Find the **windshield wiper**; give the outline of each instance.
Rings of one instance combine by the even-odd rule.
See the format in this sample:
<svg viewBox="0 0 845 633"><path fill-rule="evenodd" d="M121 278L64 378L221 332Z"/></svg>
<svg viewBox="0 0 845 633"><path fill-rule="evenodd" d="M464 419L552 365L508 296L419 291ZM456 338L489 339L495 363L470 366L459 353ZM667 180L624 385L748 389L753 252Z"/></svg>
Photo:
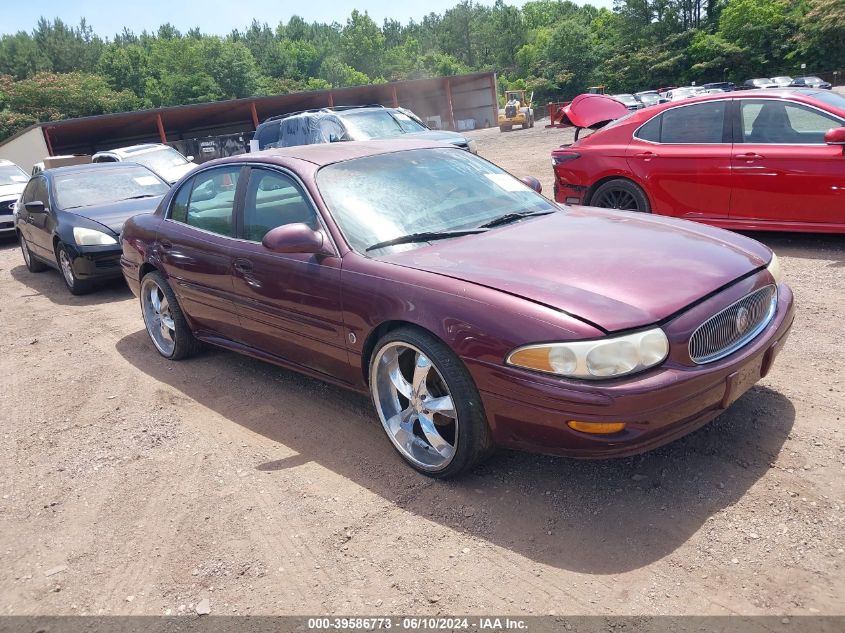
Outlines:
<svg viewBox="0 0 845 633"><path fill-rule="evenodd" d="M155 197L159 197L157 196L161 194L143 194L139 195L133 196L123 199L124 200L130 200L146 198Z"/></svg>
<svg viewBox="0 0 845 633"><path fill-rule="evenodd" d="M484 232L486 229L481 226L476 228L450 231L428 232L420 232L402 236L374 244L366 248L367 252L394 245L436 240L473 234Z"/></svg>
<svg viewBox="0 0 845 633"><path fill-rule="evenodd" d="M526 217L544 215L553 213L556 211L551 210L547 211L530 211L509 213L501 216L479 226L479 228L491 228L511 223Z"/></svg>

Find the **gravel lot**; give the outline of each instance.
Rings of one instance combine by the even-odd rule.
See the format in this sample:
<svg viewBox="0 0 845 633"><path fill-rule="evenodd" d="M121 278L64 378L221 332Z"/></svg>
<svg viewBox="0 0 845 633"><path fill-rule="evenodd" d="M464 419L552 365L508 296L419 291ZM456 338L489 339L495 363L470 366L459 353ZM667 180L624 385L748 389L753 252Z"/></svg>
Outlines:
<svg viewBox="0 0 845 633"><path fill-rule="evenodd" d="M212 614L654 614L844 614L845 370L845 237L754 235L776 250L795 293L799 311L793 333L770 375L717 420L693 435L644 456L604 462L584 462L504 452L461 481L435 482L411 472L393 452L367 399L275 367L221 350L175 364L160 359L147 339L136 300L121 282L84 297L71 297L56 272L28 273L15 240L0 242L0 375L5 376L0 398L0 614L191 614L206 599ZM551 194L550 148L572 139L570 132L544 129L540 121L535 129L502 134L496 129L473 131L484 155L519 175L536 174Z"/></svg>

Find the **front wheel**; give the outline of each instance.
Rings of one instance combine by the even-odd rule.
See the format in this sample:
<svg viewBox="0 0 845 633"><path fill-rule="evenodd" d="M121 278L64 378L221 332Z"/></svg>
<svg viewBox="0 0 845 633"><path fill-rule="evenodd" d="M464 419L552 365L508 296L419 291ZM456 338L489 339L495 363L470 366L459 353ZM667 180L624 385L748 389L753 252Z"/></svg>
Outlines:
<svg viewBox="0 0 845 633"><path fill-rule="evenodd" d="M31 254L28 242L22 233L19 236L19 242L25 264L29 271L35 273L44 271L49 267L37 259Z"/></svg>
<svg viewBox="0 0 845 633"><path fill-rule="evenodd" d="M69 291L74 295L82 295L91 291L93 287L91 281L79 279L73 269L73 260L65 245L59 242L56 247L56 257L62 277Z"/></svg>
<svg viewBox="0 0 845 633"><path fill-rule="evenodd" d="M436 478L452 477L469 470L492 452L493 445L480 397L468 371L455 354L443 343L431 335L415 328L402 328L386 334L377 344L370 365L370 387L373 400L384 429L395 448L406 462L417 471Z"/></svg>
<svg viewBox="0 0 845 633"><path fill-rule="evenodd" d="M196 354L201 348L201 343L193 336L172 289L160 272L149 272L141 281L140 298L143 317L148 334L154 345L161 355L171 360L180 360Z"/></svg>
<svg viewBox="0 0 845 633"><path fill-rule="evenodd" d="M589 202L590 206L616 209L647 213L651 212L648 200L641 188L629 180L618 178L609 181L598 187L591 197Z"/></svg>

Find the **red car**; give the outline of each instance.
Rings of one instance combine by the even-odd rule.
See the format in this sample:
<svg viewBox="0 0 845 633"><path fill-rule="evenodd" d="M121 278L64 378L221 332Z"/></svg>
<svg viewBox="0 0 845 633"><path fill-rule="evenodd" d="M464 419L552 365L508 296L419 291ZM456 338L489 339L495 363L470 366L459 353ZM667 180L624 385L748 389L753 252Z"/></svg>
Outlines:
<svg viewBox="0 0 845 633"><path fill-rule="evenodd" d="M380 424L398 452L414 469L442 478L465 471L499 446L581 457L605 457L647 450L694 430L720 413L768 372L793 323L793 299L770 249L748 237L684 222L602 209L562 208L496 166L468 152L420 141L385 140L309 145L237 156L206 163L173 187L153 214L135 216L123 226L121 263L128 285L137 295L150 340L161 355L173 361L197 352L202 341L259 358L371 395Z"/></svg>
<svg viewBox="0 0 845 633"><path fill-rule="evenodd" d="M568 146L552 151L555 179L555 199L560 202L631 210L678 217L737 230L773 230L845 233L845 96L825 90L779 89L718 94L655 106L623 117Z"/></svg>

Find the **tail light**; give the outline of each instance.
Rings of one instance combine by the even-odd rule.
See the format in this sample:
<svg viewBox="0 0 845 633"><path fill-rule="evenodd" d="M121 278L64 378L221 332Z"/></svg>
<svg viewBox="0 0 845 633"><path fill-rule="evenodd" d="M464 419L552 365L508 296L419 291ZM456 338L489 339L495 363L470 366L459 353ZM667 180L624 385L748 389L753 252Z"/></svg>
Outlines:
<svg viewBox="0 0 845 633"><path fill-rule="evenodd" d="M580 158L580 154L576 152L561 152L553 154L551 158L553 167L554 166Z"/></svg>

